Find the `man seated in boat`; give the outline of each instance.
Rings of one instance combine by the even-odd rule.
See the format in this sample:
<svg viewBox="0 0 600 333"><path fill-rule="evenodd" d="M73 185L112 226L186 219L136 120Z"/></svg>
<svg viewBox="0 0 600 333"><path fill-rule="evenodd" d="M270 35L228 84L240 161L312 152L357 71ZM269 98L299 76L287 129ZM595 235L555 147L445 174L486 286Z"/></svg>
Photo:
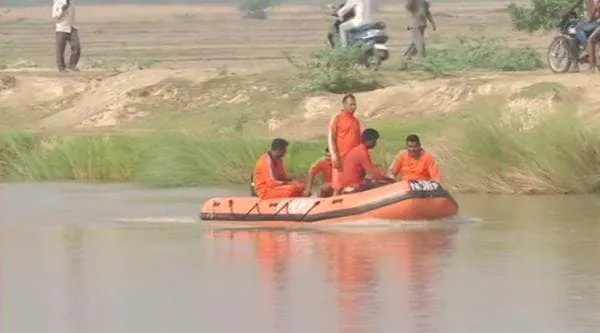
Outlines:
<svg viewBox="0 0 600 333"><path fill-rule="evenodd" d="M406 151L402 152L398 154L388 170L388 176L392 178L406 180L426 180L440 182L441 180L441 173L437 165L435 158L429 153L424 150L421 145L420 139L416 134L407 135L406 142Z"/></svg>
<svg viewBox="0 0 600 333"><path fill-rule="evenodd" d="M256 193L260 199L265 199L299 197L303 195L305 188L304 184L291 178L286 169L283 159L287 151L287 147L289 144L285 139L277 138L272 141L270 150L261 156L256 164L254 171L253 178Z"/></svg>
<svg viewBox="0 0 600 333"><path fill-rule="evenodd" d="M361 144L351 149L348 153L344 160L344 165L340 177L340 182L344 193L363 191L378 186L382 183L395 181L388 177L373 164L371 155L369 150L375 147L380 135L375 129L367 128L361 133ZM366 179L367 174L371 175L372 179Z"/></svg>
<svg viewBox="0 0 600 333"><path fill-rule="evenodd" d="M325 150L325 155L318 160L313 164L309 170L308 175L308 179L306 188L303 196L310 196L312 191L313 185L317 176L322 175L322 184L320 190L319 197L328 197L332 196L333 192L332 182L332 166L331 155L327 147Z"/></svg>

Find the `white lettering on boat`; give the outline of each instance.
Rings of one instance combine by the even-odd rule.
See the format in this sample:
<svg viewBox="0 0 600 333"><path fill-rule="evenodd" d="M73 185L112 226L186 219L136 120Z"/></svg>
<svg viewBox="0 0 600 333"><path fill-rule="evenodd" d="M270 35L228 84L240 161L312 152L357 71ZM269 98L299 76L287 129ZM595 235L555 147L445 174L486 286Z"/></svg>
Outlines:
<svg viewBox="0 0 600 333"><path fill-rule="evenodd" d="M411 191L416 192L431 191L435 191L439 189L440 187L439 183L425 180L419 180L417 181L409 181L408 183Z"/></svg>
<svg viewBox="0 0 600 333"><path fill-rule="evenodd" d="M283 213L296 214L305 214L312 208L313 208L320 199L312 198L296 198L298 199L284 200L279 202L277 206L276 211L280 211L279 215ZM287 202L287 208L283 208Z"/></svg>

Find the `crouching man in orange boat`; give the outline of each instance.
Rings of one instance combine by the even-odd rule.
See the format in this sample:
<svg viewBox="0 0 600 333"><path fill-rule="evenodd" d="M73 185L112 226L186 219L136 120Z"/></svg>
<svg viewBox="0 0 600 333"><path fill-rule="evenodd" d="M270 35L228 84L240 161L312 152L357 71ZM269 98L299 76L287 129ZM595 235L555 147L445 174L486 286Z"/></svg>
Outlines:
<svg viewBox="0 0 600 333"><path fill-rule="evenodd" d="M380 135L375 129L367 128L361 133L361 144L351 149L348 153L344 160L344 167L339 179L344 193L362 191L376 187L381 183L392 182L395 180L388 177L373 165L372 159L369 150L375 147ZM366 179L367 172L373 179Z"/></svg>
<svg viewBox="0 0 600 333"><path fill-rule="evenodd" d="M388 176L396 179L409 180L428 180L437 182L441 182L441 173L433 156L422 148L420 140L418 136L413 134L407 136L406 141L406 151L398 154L388 170Z"/></svg>
<svg viewBox="0 0 600 333"><path fill-rule="evenodd" d="M277 138L272 141L270 150L261 156L256 164L254 171L253 178L257 195L262 199L284 198L293 197L299 197L303 195L305 187L301 182L294 180L289 176L283 161L289 143L285 139Z"/></svg>
<svg viewBox="0 0 600 333"><path fill-rule="evenodd" d="M325 150L325 155L314 163L309 170L308 177L307 185L304 194L307 197L311 195L312 188L316 177L321 174L323 182L321 186L319 196L322 197L328 197L332 196L333 192L332 182L332 166L331 155L327 147Z"/></svg>

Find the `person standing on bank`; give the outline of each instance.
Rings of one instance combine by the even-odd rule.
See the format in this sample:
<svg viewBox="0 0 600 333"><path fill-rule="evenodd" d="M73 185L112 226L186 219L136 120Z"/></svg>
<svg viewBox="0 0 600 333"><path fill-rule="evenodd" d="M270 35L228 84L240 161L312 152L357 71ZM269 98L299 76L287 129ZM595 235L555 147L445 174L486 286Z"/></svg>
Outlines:
<svg viewBox="0 0 600 333"><path fill-rule="evenodd" d="M424 34L428 20L431 24L433 31L437 30L437 26L430 11L430 5L428 0L407 0L405 7L408 11L411 17L411 24L409 28L411 31L411 44L407 55L409 58L415 55L422 57L425 57L426 53L425 48L425 39Z"/></svg>
<svg viewBox="0 0 600 333"><path fill-rule="evenodd" d="M77 66L81 53L81 49L78 31L74 24L75 22L75 10L73 0L54 0L52 12L52 17L56 22L56 59L59 72L63 72L66 70L78 71ZM65 65L64 55L67 42L69 43L71 49L71 53L68 66Z"/></svg>

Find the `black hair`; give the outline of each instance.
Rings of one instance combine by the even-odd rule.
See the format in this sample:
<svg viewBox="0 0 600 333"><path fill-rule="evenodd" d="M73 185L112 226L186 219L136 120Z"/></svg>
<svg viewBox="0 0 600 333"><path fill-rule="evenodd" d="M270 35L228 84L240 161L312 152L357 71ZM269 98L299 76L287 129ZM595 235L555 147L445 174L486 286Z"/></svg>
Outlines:
<svg viewBox="0 0 600 333"><path fill-rule="evenodd" d="M348 94L344 95L344 96L342 100L342 103L346 103L347 100L351 98L355 100L355 96L352 94Z"/></svg>
<svg viewBox="0 0 600 333"><path fill-rule="evenodd" d="M325 149L325 153L329 153L329 149L327 146Z"/></svg>
<svg viewBox="0 0 600 333"><path fill-rule="evenodd" d="M272 141L271 148L273 150L285 149L290 144L284 139L280 138L276 138Z"/></svg>
<svg viewBox="0 0 600 333"><path fill-rule="evenodd" d="M368 128L364 130L361 135L361 140L364 144L364 142L373 141L379 139L380 136L378 131L372 128Z"/></svg>
<svg viewBox="0 0 600 333"><path fill-rule="evenodd" d="M414 142L418 144L420 144L420 139L418 135L414 134L411 134L406 137L406 142Z"/></svg>

